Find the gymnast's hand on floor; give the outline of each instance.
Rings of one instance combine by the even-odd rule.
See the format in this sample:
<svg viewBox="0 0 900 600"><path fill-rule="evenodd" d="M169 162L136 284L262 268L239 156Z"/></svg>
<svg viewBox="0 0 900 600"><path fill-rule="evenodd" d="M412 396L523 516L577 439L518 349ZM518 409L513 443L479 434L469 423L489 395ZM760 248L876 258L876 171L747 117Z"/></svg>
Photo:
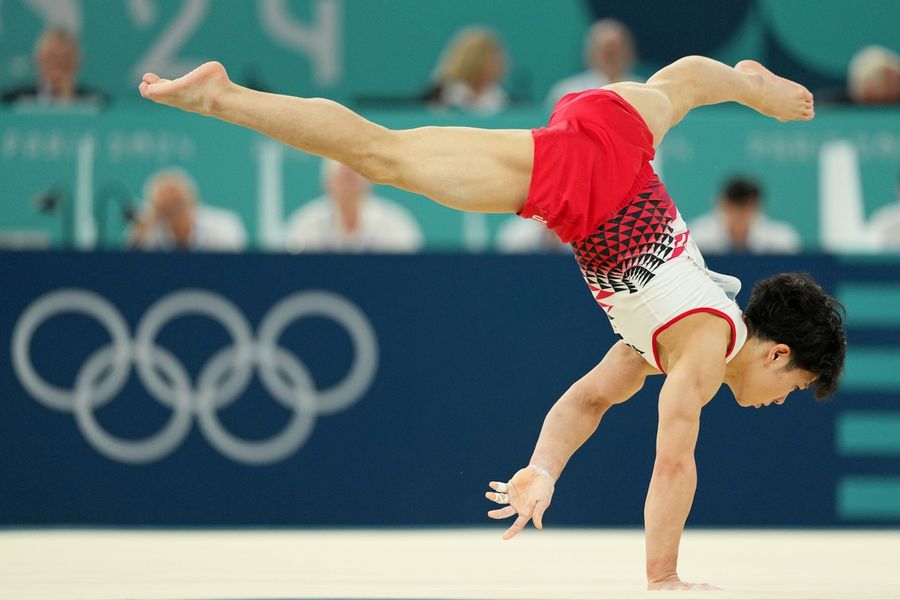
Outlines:
<svg viewBox="0 0 900 600"><path fill-rule="evenodd" d="M537 529L542 529L542 518L545 511L550 505L554 489L554 479L546 470L533 466L529 466L518 471L507 483L497 482L490 482L489 486L495 491L484 494L488 499L500 504L509 505L502 508L487 512L488 516L494 519L504 519L515 515L519 515L516 520L503 535L503 539L510 539L520 532L532 518Z"/></svg>
<svg viewBox="0 0 900 600"><path fill-rule="evenodd" d="M708 591L715 591L723 589L704 583L692 583L681 581L677 574L664 580L652 582L648 582L648 590L679 590Z"/></svg>

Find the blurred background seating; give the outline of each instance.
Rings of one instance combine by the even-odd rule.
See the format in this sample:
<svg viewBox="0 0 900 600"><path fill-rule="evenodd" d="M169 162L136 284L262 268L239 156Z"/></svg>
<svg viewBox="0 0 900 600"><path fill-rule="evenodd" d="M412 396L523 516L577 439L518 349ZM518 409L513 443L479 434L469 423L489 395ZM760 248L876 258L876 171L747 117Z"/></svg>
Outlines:
<svg viewBox="0 0 900 600"><path fill-rule="evenodd" d="M248 249L283 250L288 220L303 201L321 195L318 159L277 148L248 132L165 112L140 100L134 84L146 70L174 77L213 57L224 62L237 82L268 91L333 98L392 128L432 125L531 128L546 122L551 102L561 94L615 80L640 80L682 54L703 53L731 64L745 57L759 58L777 72L820 91L817 118L810 124L779 126L738 107L713 107L691 114L660 147L656 167L689 223L707 212L721 182L733 173L752 172L766 193L765 218L791 225L805 251L889 251L890 243L873 243L869 219L892 203L900 157L897 38L890 24L900 18L896 2L874 0L860 7L847 0L816 7L813 27L804 3L746 0L725 6L706 0L686 6L660 5L649 12L638 7L579 0L551 3L499 0L488 5L469 0L424 11L412 0L378 0L362 3L316 0L307 13L286 2L125 2L101 10L91 2L38 3L7 0L0 13L0 85L8 101L0 111L0 164L5 210L0 213L0 247L116 248L127 245L131 223L123 207L135 204L148 173L173 164L203 183L203 195L241 219ZM502 215L464 215L423 202L403 191L375 186L371 194L403 208L419 226L423 251L485 251L507 247L517 230L524 236L528 225L514 226ZM222 45L221 16L245 26L227 33L235 43ZM828 170L848 187L820 184Z"/></svg>

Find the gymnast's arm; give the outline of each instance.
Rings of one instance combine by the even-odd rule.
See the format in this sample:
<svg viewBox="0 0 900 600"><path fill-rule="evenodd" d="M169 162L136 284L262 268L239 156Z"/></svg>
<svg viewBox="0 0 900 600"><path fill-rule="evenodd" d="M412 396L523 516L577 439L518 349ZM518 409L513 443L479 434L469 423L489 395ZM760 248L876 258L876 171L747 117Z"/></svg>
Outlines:
<svg viewBox="0 0 900 600"><path fill-rule="evenodd" d="M624 402L642 388L647 375L658 373L634 350L621 341L612 347L600 363L570 387L554 405L547 415L529 465L516 473L508 483L491 482L491 486L497 493L487 492L487 498L503 504L509 501L509 506L489 512L489 517L500 519L517 514L518 518L504 534L504 540L513 537L533 518L536 527L541 528L543 513L550 503L555 483L571 456L595 431L602 417L611 406Z"/></svg>
<svg viewBox="0 0 900 600"><path fill-rule="evenodd" d="M682 582L677 574L677 561L681 535L692 504L697 482L697 474L694 453L699 431L701 410L711 399L722 384L725 368L724 358L731 331L723 319L700 313L684 319L658 337L663 363L668 373L660 394L656 458L645 504L646 556L646 570L649 589L712 589L708 585Z"/></svg>

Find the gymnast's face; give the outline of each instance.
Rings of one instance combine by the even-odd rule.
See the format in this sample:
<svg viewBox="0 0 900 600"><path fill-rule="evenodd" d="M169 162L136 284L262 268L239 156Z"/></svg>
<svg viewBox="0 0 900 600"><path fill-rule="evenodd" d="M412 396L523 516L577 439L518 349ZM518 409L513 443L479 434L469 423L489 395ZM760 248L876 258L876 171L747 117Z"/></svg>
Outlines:
<svg viewBox="0 0 900 600"><path fill-rule="evenodd" d="M816 378L812 372L799 368L787 368L790 361L790 349L787 345L769 342L761 345L739 378L729 384L739 406L759 408L773 404L782 405L792 391L806 389Z"/></svg>

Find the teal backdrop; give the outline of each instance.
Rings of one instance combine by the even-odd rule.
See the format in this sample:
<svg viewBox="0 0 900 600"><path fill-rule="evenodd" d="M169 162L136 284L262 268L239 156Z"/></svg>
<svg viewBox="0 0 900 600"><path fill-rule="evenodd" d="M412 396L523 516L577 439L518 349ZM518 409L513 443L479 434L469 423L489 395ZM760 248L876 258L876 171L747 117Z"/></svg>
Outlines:
<svg viewBox="0 0 900 600"><path fill-rule="evenodd" d="M0 231L34 232L57 245L92 246L74 243L64 215L38 213L35 199L53 189L61 192L64 203L76 204L80 193L97 223L97 240L102 247L119 247L126 228L116 206L127 197L131 203L140 203L145 180L157 170L175 164L194 174L203 201L240 212L254 245L266 247L261 217L275 187L277 217L282 218L305 202L321 194L319 159L279 146L247 130L157 107L143 111L114 109L96 115L0 112L0 203ZM821 109L813 122L781 124L737 107L715 107L696 111L668 135L660 149L658 169L687 220L709 210L725 177L738 172L760 179L765 189L767 213L798 228L808 249L818 249L822 219L820 178L825 174L821 154L825 144L844 139L856 149L861 186L861 208L866 216L897 199L897 179L900 168L900 110ZM466 216L394 188L378 187L375 192L408 207L422 227L430 250L489 249L506 215ZM366 116L389 127L404 128L433 124L529 128L546 122L547 114L542 109L512 111L496 118L478 118L413 111L365 112ZM281 177L269 181L274 169Z"/></svg>
<svg viewBox="0 0 900 600"><path fill-rule="evenodd" d="M255 247L277 248L277 220L321 192L317 160L295 152L276 149L249 132L160 109L140 100L134 86L145 69L175 76L210 58L223 61L237 82L290 94L327 96L348 103L368 117L393 128L436 124L531 128L547 121L543 97L553 82L582 68L581 49L584 33L596 17L618 17L633 29L641 57L636 71L644 76L679 56L699 52L729 62L752 56L817 91L842 87L848 60L858 48L879 43L900 52L900 2L893 0L791 0L696 0L692 2L609 2L605 0L458 0L451 2L408 0L0 0L0 89L12 88L35 80L31 55L37 35L48 25L63 25L80 34L84 47L83 83L110 95L110 109L96 114L0 112L0 234L35 245L118 247L125 229L116 207L127 201L140 202L145 179L160 167L182 166L196 176L203 200L240 212ZM895 199L900 158L900 110L858 111L820 106L814 123L780 125L734 107L697 111L668 136L660 151L659 170L688 220L708 209L724 177L739 172L761 179L767 193L767 212L799 229L807 249L819 249L823 218L820 213L823 146L837 140L847 140L857 153L860 188L853 199L863 218ZM476 22L496 28L508 51L510 66L504 84L517 102L512 111L491 119L428 112L410 103L425 87L446 43L459 28ZM422 226L428 250L489 249L503 216L465 217L396 190L380 189L376 192L409 207ZM37 212L35 202L52 191L65 205L55 216Z"/></svg>
<svg viewBox="0 0 900 600"><path fill-rule="evenodd" d="M291 94L324 95L351 103L364 98L403 98L422 92L447 41L459 28L476 22L496 28L506 46L511 62L505 86L523 101L540 101L554 81L580 69L583 34L595 18L610 16L623 20L634 32L641 58L638 72L645 74L685 54L705 54L731 63L746 57L758 58L817 89L842 82L852 53L869 44L881 44L900 52L900 3L893 0L694 0L690 2L614 2L602 0L335 0L8 0L0 3L0 89L34 80L31 54L36 37L47 24L62 24L80 33L85 49L84 82L112 94L116 103L135 104L134 85L144 70L152 69L168 75L179 74L205 60L217 59L228 65L237 81Z"/></svg>

